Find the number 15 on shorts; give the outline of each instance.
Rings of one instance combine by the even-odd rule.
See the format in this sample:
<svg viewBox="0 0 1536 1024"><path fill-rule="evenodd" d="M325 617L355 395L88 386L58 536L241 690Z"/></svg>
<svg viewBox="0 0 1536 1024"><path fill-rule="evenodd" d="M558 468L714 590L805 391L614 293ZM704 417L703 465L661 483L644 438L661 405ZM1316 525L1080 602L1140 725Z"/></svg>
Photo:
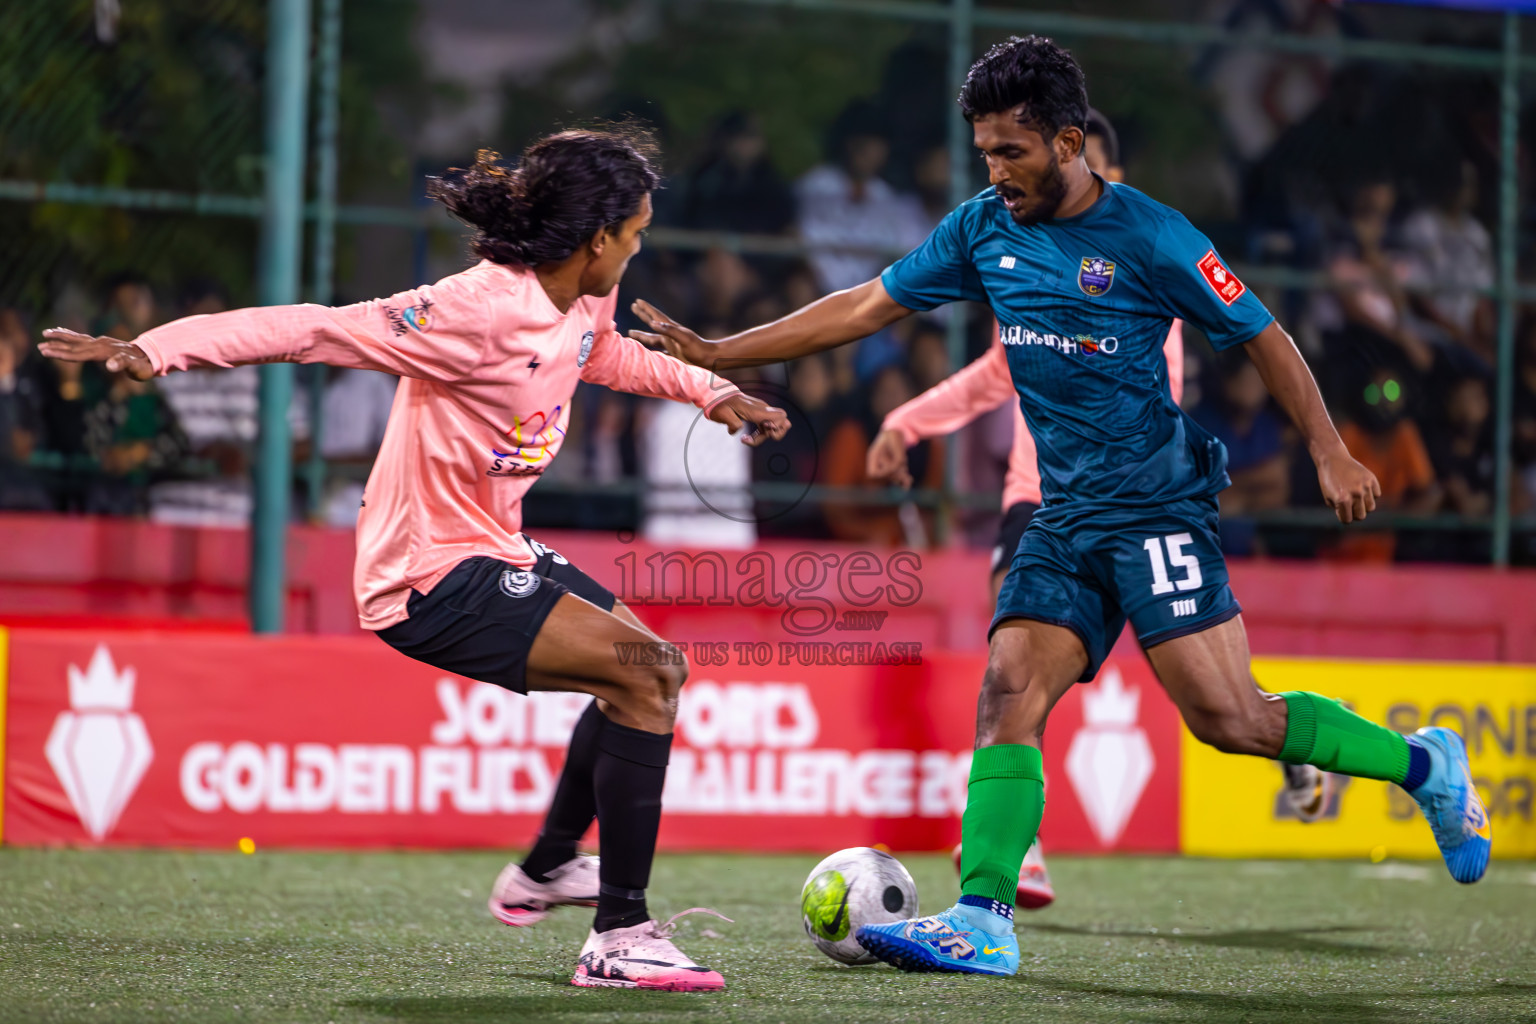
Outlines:
<svg viewBox="0 0 1536 1024"><path fill-rule="evenodd" d="M1183 548L1193 542L1190 533L1180 533L1158 538L1148 538L1143 544L1150 561L1153 580L1152 593L1157 596L1177 591L1182 592L1191 591L1201 587L1203 580L1198 559L1195 555L1185 553ZM1185 573L1184 579L1170 580L1169 569L1170 564L1176 569L1183 569ZM1163 552L1165 546L1167 551L1166 561Z"/></svg>

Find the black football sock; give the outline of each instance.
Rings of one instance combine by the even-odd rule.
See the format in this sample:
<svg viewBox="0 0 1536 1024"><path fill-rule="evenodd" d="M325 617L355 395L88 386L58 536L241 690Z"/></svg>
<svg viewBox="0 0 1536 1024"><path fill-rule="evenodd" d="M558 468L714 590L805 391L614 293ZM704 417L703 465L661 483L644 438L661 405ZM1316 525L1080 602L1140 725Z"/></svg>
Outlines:
<svg viewBox="0 0 1536 1024"><path fill-rule="evenodd" d="M673 734L649 733L608 721L600 737L594 775L601 852L600 887L594 930L598 932L641 924L649 918L645 896L655 850L661 814L661 801Z"/></svg>
<svg viewBox="0 0 1536 1024"><path fill-rule="evenodd" d="M548 882L548 872L575 858L580 840L596 816L597 806L594 791L594 766L598 755L599 741L608 720L600 711L594 698L579 718L571 737L565 761L539 836L522 865L523 871L535 882Z"/></svg>

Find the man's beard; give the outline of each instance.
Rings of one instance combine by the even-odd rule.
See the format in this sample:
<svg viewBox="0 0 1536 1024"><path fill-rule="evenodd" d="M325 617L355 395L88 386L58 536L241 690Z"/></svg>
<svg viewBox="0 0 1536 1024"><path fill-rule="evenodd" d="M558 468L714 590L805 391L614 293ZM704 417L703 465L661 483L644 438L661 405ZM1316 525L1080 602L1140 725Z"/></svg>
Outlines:
<svg viewBox="0 0 1536 1024"><path fill-rule="evenodd" d="M1024 209L1009 212L1019 226L1029 226L1054 218L1066 195L1067 185L1061 172L1058 159L1053 155L1049 166L1033 193L1036 201ZM1000 185L996 191L1011 198L1023 194L1016 189L1003 189Z"/></svg>

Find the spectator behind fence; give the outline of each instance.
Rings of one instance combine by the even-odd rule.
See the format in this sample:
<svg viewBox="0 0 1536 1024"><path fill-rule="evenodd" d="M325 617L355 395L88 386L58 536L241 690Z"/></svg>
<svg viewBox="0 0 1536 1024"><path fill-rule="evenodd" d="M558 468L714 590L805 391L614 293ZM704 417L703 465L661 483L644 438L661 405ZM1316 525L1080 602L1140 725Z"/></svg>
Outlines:
<svg viewBox="0 0 1536 1024"><path fill-rule="evenodd" d="M1272 411L1269 392L1256 366L1242 353L1226 358L1213 393L1194 410L1191 418L1226 445L1231 484L1220 496L1222 549L1229 555L1245 556L1255 553L1257 539L1255 525L1249 515L1286 506L1289 499L1289 463L1283 420Z"/></svg>
<svg viewBox="0 0 1536 1024"><path fill-rule="evenodd" d="M866 452L887 414L916 394L911 379L902 366L887 366L874 377L858 410L847 414L833 428L823 448L822 480L829 486L866 489L876 494L888 488L866 477ZM827 501L823 507L831 534L838 539L889 546L926 547L932 518L921 515L910 501L901 506L860 504L855 501ZM908 451L908 464L915 489L940 489L944 481L944 452L942 441L921 442Z"/></svg>
<svg viewBox="0 0 1536 1024"><path fill-rule="evenodd" d="M138 274L130 272L116 276L107 284L104 308L96 320L94 334L109 335L120 340L130 341L158 324L159 320L154 293L147 280Z"/></svg>
<svg viewBox="0 0 1536 1024"><path fill-rule="evenodd" d="M653 544L696 548L751 548L757 539L750 486L752 481L751 450L722 425L709 420L694 407L662 399L643 399L637 408L636 424L640 461L645 480L643 536ZM724 325L715 325L712 337L730 333ZM748 375L732 374L745 384Z"/></svg>
<svg viewBox="0 0 1536 1024"><path fill-rule="evenodd" d="M833 127L829 149L834 161L817 166L805 174L796 185L797 221L802 240L812 249L811 262L824 293L857 285L875 276L893 256L917 246L927 234L927 216L917 198L901 194L880 176L891 152L881 113L872 104L859 100L846 108Z"/></svg>
<svg viewBox="0 0 1536 1024"><path fill-rule="evenodd" d="M909 364L915 387L920 392L928 390L950 375L951 367L947 334L943 326L925 319L913 318L914 329L909 344Z"/></svg>
<svg viewBox="0 0 1536 1024"><path fill-rule="evenodd" d="M1442 180L1430 183L1431 206L1408 215L1403 224L1403 241L1411 260L1409 281L1417 285L1432 286L1436 291L1411 295L1412 308L1426 321L1445 334L1447 340L1473 353L1490 369L1496 361L1494 339L1496 320L1492 299L1480 291L1494 285L1495 269L1490 233L1472 214L1477 204L1477 173L1471 162L1447 163L1442 169Z"/></svg>
<svg viewBox="0 0 1536 1024"><path fill-rule="evenodd" d="M779 235L791 226L794 216L794 195L772 164L757 116L738 111L724 116L713 129L707 150L683 179L680 215L681 226L693 229Z"/></svg>
<svg viewBox="0 0 1536 1024"><path fill-rule="evenodd" d="M100 367L50 359L44 356L33 346L22 369L37 382L41 410L40 429L35 460L47 467L48 486L56 508L62 511L80 511L83 505L83 491L89 475L85 450L85 394L89 384L93 391L104 374ZM70 282L63 288L49 319L71 329L89 330L95 300L86 288Z"/></svg>
<svg viewBox="0 0 1536 1024"><path fill-rule="evenodd" d="M1313 314L1323 334L1328 373L1326 382L1334 401L1347 400L1350 387L1380 367L1393 367L1400 382L1410 378L1417 384L1434 364L1434 351L1412 324L1402 286L1410 264L1391 219L1396 203L1396 189L1390 180L1376 179L1355 187L1347 202L1346 219L1332 245L1327 270L1340 285L1331 293L1318 293Z"/></svg>
<svg viewBox="0 0 1536 1024"><path fill-rule="evenodd" d="M1421 515L1433 514L1441 505L1442 493L1419 429L1406 414L1409 397L1405 385L1390 369L1378 368L1350 402L1349 418L1339 433L1351 455L1375 474L1382 488L1378 506L1381 510ZM1334 553L1342 560L1384 562L1391 561L1396 548L1396 537L1390 532L1361 530L1345 533Z"/></svg>
<svg viewBox="0 0 1536 1024"><path fill-rule="evenodd" d="M186 435L192 456L202 461L205 472L198 478L157 484L150 493L152 520L187 525L245 526L249 521L252 505L250 466L258 429L259 371L255 365L224 369L197 369L160 378L156 382ZM199 279L184 287L178 301L179 316L219 313L229 307L227 296L219 284Z"/></svg>
<svg viewBox="0 0 1536 1024"><path fill-rule="evenodd" d="M1468 376L1457 381L1446 391L1441 428L1432 434L1429 447L1438 478L1444 490L1445 510L1462 516L1483 517L1491 513L1494 490L1495 461L1493 456L1491 406L1487 382L1479 376Z"/></svg>
<svg viewBox="0 0 1536 1024"><path fill-rule="evenodd" d="M52 508L52 503L40 479L29 464L41 430L41 398L36 377L23 369L31 348L25 324L16 309L0 309L0 510L46 511Z"/></svg>
<svg viewBox="0 0 1536 1024"><path fill-rule="evenodd" d="M84 420L86 453L95 460L100 470L86 485L83 512L115 516L144 515L149 511L149 484L177 470L189 447L172 411L151 382L136 381L121 372L107 375L102 387L86 400Z"/></svg>
<svg viewBox="0 0 1536 1024"><path fill-rule="evenodd" d="M788 383L788 399L782 403L794 424L794 433L776 445L764 445L753 449L753 480L773 483L807 485L825 483L822 461L838 405L831 362L827 354L812 354L784 364ZM762 536L824 539L831 536L820 503L810 499L798 500L773 497L757 505L764 517L758 528Z"/></svg>
<svg viewBox="0 0 1536 1024"><path fill-rule="evenodd" d="M355 528L364 492L364 480L382 441L399 379L376 371L333 367L328 370L328 381L323 392L320 450L329 470L321 505L321 518L328 526ZM339 472L350 468L354 473Z"/></svg>
<svg viewBox="0 0 1536 1024"><path fill-rule="evenodd" d="M1473 375L1457 379L1445 390L1438 426L1429 436L1428 447L1444 496L1443 511L1467 517L1487 517L1493 508L1495 476L1490 395L1486 379ZM1489 537L1485 531L1445 532L1428 538L1425 554L1438 560L1474 562L1487 560L1489 552Z"/></svg>
<svg viewBox="0 0 1536 1024"><path fill-rule="evenodd" d="M1517 479L1514 487L1517 510L1526 513L1536 512L1536 311L1528 310L1521 323L1517 343L1513 403L1513 462Z"/></svg>

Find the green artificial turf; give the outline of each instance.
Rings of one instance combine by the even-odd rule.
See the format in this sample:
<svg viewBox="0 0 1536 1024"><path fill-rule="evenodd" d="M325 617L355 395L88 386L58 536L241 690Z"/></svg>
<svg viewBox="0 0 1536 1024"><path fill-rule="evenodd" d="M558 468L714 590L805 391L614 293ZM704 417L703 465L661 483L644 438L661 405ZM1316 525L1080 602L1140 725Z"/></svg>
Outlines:
<svg viewBox="0 0 1536 1024"><path fill-rule="evenodd" d="M677 932L680 946L727 977L727 992L705 995L574 989L568 984L590 912L565 909L534 929L510 929L493 922L483 906L488 887L506 857L492 853L242 854L0 849L0 1021L562 1022L613 1021L1260 1021L1351 1022L1536 1020L1536 863L1498 863L1477 887L1456 886L1437 863L1239 862L1151 858L1053 859L1059 902L1045 911L1019 914L1024 968L1012 979L902 974L885 966L846 969L821 956L803 935L797 912L799 888L816 857L663 856L651 885L653 913L709 905L735 919L734 925L695 914ZM957 893L947 857L906 856L925 910L942 909Z"/></svg>

